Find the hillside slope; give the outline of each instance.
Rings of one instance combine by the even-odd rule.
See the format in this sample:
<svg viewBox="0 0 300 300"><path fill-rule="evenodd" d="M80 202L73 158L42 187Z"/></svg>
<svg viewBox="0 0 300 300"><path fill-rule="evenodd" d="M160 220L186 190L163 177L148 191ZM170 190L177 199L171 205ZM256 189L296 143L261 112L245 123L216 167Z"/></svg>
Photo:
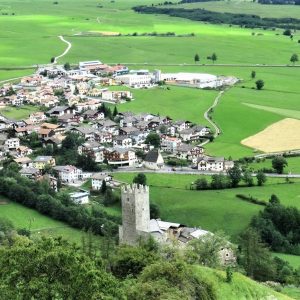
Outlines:
<svg viewBox="0 0 300 300"><path fill-rule="evenodd" d="M276 292L270 288L258 283L243 275L239 273L234 273L232 282L227 284L226 280L226 276L225 272L204 267L196 266L196 271L200 275L210 281L216 283L217 297L218 300L255 300L287 300L294 299L280 293Z"/></svg>

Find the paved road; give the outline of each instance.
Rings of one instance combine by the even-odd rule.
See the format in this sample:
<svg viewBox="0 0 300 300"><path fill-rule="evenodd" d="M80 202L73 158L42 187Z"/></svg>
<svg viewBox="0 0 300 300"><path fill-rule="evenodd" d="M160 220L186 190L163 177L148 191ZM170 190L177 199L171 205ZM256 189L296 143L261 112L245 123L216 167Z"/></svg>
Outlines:
<svg viewBox="0 0 300 300"><path fill-rule="evenodd" d="M172 174L193 175L209 175L220 174L220 172L208 171L202 171L185 167L181 169L182 168L176 168L173 172L172 168L168 167L158 170L151 170L143 168L132 168L134 167L128 168L123 168L121 167L111 172L112 174L115 173L146 173L167 174ZM300 174L284 174L267 173L265 174L267 177L280 178L300 178ZM257 173L253 173L252 176L255 177ZM224 171L223 174L227 174Z"/></svg>
<svg viewBox="0 0 300 300"><path fill-rule="evenodd" d="M64 52L60 55L56 57L55 58L53 64L56 64L58 59L66 55L69 51L71 49L72 45L69 41L65 40L63 36L58 36L61 41L67 44L67 47Z"/></svg>
<svg viewBox="0 0 300 300"><path fill-rule="evenodd" d="M281 67L288 68L300 68L300 64L298 65L273 64L219 64L196 64L174 63L153 63L133 62L129 63L123 62L106 62L107 64L116 65L118 64L138 66L144 65L145 66L178 66L199 67L205 66L212 67L258 67L258 68L262 67L267 68L274 67L283 68ZM15 67L0 66L0 70L10 70L27 69L39 67L36 63L35 65L23 66L13 66ZM67 42L63 37L63 41L69 44L69 42Z"/></svg>
<svg viewBox="0 0 300 300"><path fill-rule="evenodd" d="M215 133L214 134L214 138L216 138L221 132L220 128L210 119L209 114L211 110L215 108L218 104L220 99L224 92L225 91L220 91L216 98L215 99L213 103L204 114L204 118L211 124L214 129Z"/></svg>

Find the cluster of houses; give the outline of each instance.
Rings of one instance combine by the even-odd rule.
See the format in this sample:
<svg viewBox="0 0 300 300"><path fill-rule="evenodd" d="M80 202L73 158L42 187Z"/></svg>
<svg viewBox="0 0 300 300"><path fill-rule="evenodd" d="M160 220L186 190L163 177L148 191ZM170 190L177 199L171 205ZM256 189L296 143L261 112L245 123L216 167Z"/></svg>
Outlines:
<svg viewBox="0 0 300 300"><path fill-rule="evenodd" d="M11 106L21 106L27 103L41 108L41 111L34 112L22 120L12 120L0 114L0 160L10 157L20 166L22 175L34 179L41 179L45 174L44 170L50 167L55 171L56 176L48 176L54 189L57 189L57 179L66 184L74 183L92 178L92 189L100 190L103 180L112 183L112 178L106 174L84 172L75 166L56 166L55 156L36 156L34 147L30 148L27 143L21 142L35 134L41 146L60 148L64 140L69 133L74 133L81 137L82 143L77 150L78 154L91 157L96 163L109 165L113 167L147 168L153 170L165 168L166 159L184 160L188 161L188 166L203 171L211 171L220 172L225 171L233 166L233 162L220 158L206 156L200 142L210 136L210 129L205 126L194 124L187 120L174 120L167 116L163 116L147 113L119 112L115 111L113 115L108 115L107 110L104 103L118 103L132 100L134 95L129 91L109 91L104 85L124 84L133 87L149 87L165 77L158 70L151 74L147 70L129 71L127 67L121 65L109 66L98 61L80 62L78 69L72 69L55 65L40 67L36 74L23 78L20 83L13 85L8 84L0 88L0 107ZM159 139L160 146L155 148L147 140L148 134L155 134ZM163 80L177 80L171 75Z"/></svg>

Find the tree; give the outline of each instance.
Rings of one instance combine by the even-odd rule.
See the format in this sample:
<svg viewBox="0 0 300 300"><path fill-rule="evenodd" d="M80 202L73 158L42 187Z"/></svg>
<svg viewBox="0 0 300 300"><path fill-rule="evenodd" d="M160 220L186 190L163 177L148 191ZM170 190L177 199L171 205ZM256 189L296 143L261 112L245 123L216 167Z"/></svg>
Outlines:
<svg viewBox="0 0 300 300"><path fill-rule="evenodd" d="M199 62L200 60L200 58L198 54L195 54L194 59L195 63Z"/></svg>
<svg viewBox="0 0 300 300"><path fill-rule="evenodd" d="M160 218L160 210L157 204L153 203L150 203L150 219L156 219Z"/></svg>
<svg viewBox="0 0 300 300"><path fill-rule="evenodd" d="M254 83L256 84L256 88L257 90L261 90L264 86L265 84L263 80L258 80Z"/></svg>
<svg viewBox="0 0 300 300"><path fill-rule="evenodd" d="M255 79L256 75L256 73L257 72L253 71L251 73L251 78L254 79Z"/></svg>
<svg viewBox="0 0 300 300"><path fill-rule="evenodd" d="M273 280L276 272L275 265L270 252L265 246L262 242L258 233L252 228L249 228L240 235L239 243L240 247L240 255L239 259L241 264L244 268L248 276L256 280L263 281L269 280Z"/></svg>
<svg viewBox="0 0 300 300"><path fill-rule="evenodd" d="M160 145L160 136L156 133L149 133L147 137L145 143L148 144L149 144L155 147L156 148L158 148Z"/></svg>
<svg viewBox="0 0 300 300"><path fill-rule="evenodd" d="M202 178L200 178L195 181L195 185L197 190L205 190L209 188L209 186L206 178L204 177Z"/></svg>
<svg viewBox="0 0 300 300"><path fill-rule="evenodd" d="M222 263L220 253L221 248L228 246L229 242L227 237L221 232L213 234L209 233L203 236L199 239L195 239L189 242L190 249L187 253L187 259L189 262L207 266L213 268L220 267Z"/></svg>
<svg viewBox="0 0 300 300"><path fill-rule="evenodd" d="M67 71L71 69L70 63L68 62L67 61L64 65L64 69Z"/></svg>
<svg viewBox="0 0 300 300"><path fill-rule="evenodd" d="M50 62L53 63L55 62L55 57L51 57Z"/></svg>
<svg viewBox="0 0 300 300"><path fill-rule="evenodd" d="M105 193L107 189L107 185L105 180L103 178L101 188L101 193L104 194Z"/></svg>
<svg viewBox="0 0 300 300"><path fill-rule="evenodd" d="M213 62L214 64L216 60L217 62L217 57L216 53L213 53L211 57L211 58Z"/></svg>
<svg viewBox="0 0 300 300"><path fill-rule="evenodd" d="M215 174L211 176L213 177L212 178L211 183L210 185L212 189L223 189L228 187L229 185L230 187L230 181L229 183L228 177L222 174Z"/></svg>
<svg viewBox="0 0 300 300"><path fill-rule="evenodd" d="M259 186L263 186L264 184L267 180L267 178L263 171L259 170L261 171L258 171L256 176L257 180L257 185Z"/></svg>
<svg viewBox="0 0 300 300"><path fill-rule="evenodd" d="M282 174L284 169L288 164L286 159L284 157L280 156L276 156L272 161L272 165L273 169L279 174Z"/></svg>
<svg viewBox="0 0 300 300"><path fill-rule="evenodd" d="M285 31L284 29L283 35L287 36L291 36L292 34L292 33L291 29L286 29Z"/></svg>
<svg viewBox="0 0 300 300"><path fill-rule="evenodd" d="M290 59L290 62L294 63L292 64L295 65L295 63L299 61L298 55L297 54L293 54Z"/></svg>
<svg viewBox="0 0 300 300"><path fill-rule="evenodd" d="M252 175L250 171L249 170L245 170L247 171L244 171L243 176L243 181L250 187L254 185L254 183Z"/></svg>
<svg viewBox="0 0 300 300"><path fill-rule="evenodd" d="M118 111L116 106L115 105L113 113L113 117L116 117L118 115Z"/></svg>
<svg viewBox="0 0 300 300"><path fill-rule="evenodd" d="M280 201L278 197L274 194L272 194L269 200L269 203L272 204L280 204Z"/></svg>
<svg viewBox="0 0 300 300"><path fill-rule="evenodd" d="M144 187L147 183L147 179L145 174L143 173L139 173L134 177L133 182L134 183L141 185L144 185Z"/></svg>
<svg viewBox="0 0 300 300"><path fill-rule="evenodd" d="M242 173L238 164L235 164L233 168L229 169L228 172L227 172L231 182L231 186L233 187L237 187L239 183L242 179Z"/></svg>
<svg viewBox="0 0 300 300"><path fill-rule="evenodd" d="M2 299L106 299L112 298L117 299L123 299L117 280L110 274L100 268L101 263L101 259L92 260L85 255L80 253L76 248L60 238L54 239L43 238L32 241L25 237L19 236L17 242L12 247L1 247L0 252L0 277L1 279L0 292Z"/></svg>

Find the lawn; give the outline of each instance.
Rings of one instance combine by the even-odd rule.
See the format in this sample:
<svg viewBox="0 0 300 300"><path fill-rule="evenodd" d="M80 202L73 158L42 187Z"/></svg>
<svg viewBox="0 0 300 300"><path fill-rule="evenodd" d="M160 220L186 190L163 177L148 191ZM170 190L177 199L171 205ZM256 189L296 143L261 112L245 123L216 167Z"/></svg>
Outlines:
<svg viewBox="0 0 300 300"><path fill-rule="evenodd" d="M131 90L135 100L122 104L118 105L118 111L132 111L137 113L144 112L169 116L176 120L181 119L185 119L198 124L210 125L204 118L203 114L212 104L218 92L182 87L171 86L168 90L167 87L162 87L150 89L135 89Z"/></svg>
<svg viewBox="0 0 300 300"><path fill-rule="evenodd" d="M196 175L156 174L150 173L146 175L150 189L150 199L160 207L162 220L178 222L191 226L198 226L212 231L223 230L235 239L240 232L249 224L251 217L258 213L261 208L261 206L242 201L236 198L236 194L250 195L259 199L267 201L273 193L277 195L283 204L297 206L300 210L300 181L296 179L294 184L285 184L285 179L268 179L267 185L262 187L243 187L235 189L204 191L193 191L189 190L190 184L200 177ZM114 173L114 178L130 183L135 175L132 173ZM109 207L109 212L113 211L116 214L121 211L119 206Z"/></svg>
<svg viewBox="0 0 300 300"><path fill-rule="evenodd" d="M62 222L54 220L49 217L45 216L41 214L35 210L25 207L17 203L12 202L8 202L5 204L0 204L0 218L3 217L8 219L12 221L16 229L24 228L29 229L34 236L40 236L44 235L56 237L61 236L66 239L73 243L80 245L83 237L87 238L88 234L82 231L73 228ZM100 243L101 237L97 236L94 236L93 239L96 243Z"/></svg>
<svg viewBox="0 0 300 300"><path fill-rule="evenodd" d="M30 114L40 110L40 107L36 106L29 105L25 105L21 107L7 107L3 109L0 110L0 113L7 117L8 118L16 120L20 120L28 118Z"/></svg>

